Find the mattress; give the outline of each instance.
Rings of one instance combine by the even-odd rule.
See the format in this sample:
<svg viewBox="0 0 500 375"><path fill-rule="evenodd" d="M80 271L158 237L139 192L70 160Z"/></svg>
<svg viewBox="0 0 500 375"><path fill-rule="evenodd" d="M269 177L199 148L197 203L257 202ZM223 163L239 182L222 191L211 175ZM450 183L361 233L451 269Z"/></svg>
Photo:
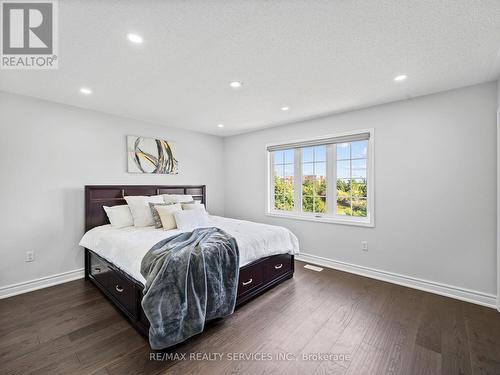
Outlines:
<svg viewBox="0 0 500 375"><path fill-rule="evenodd" d="M108 224L90 229L82 238L79 245L93 251L103 258L112 263L140 283L144 284L145 280L140 271L140 267L143 256L158 242L181 232L180 230L165 230L152 227L129 227L117 229ZM209 225L222 229L235 238L238 244L240 255L240 267L250 263L260 258L280 254L298 254L299 246L297 237L290 231L283 227L227 218L216 216L209 216Z"/></svg>

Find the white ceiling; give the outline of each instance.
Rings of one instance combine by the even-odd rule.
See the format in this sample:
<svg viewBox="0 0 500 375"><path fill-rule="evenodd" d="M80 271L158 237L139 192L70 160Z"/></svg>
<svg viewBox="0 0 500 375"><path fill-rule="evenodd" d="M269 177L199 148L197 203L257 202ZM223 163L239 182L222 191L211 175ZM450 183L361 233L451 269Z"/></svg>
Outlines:
<svg viewBox="0 0 500 375"><path fill-rule="evenodd" d="M7 91L161 124L225 136L305 118L377 104L497 79L500 72L500 0L444 0L426 1L404 0L324 1L119 1L59 0L59 69L54 71L0 71L0 89ZM127 32L135 32L144 38L143 45L133 45L126 38ZM231 80L241 80L245 85L236 91L228 86ZM396 84L392 78L401 73L408 73L408 80ZM83 85L92 88L93 94L87 97L78 92ZM289 112L280 111L281 106L290 106ZM222 130L216 126L220 123L226 125Z"/></svg>

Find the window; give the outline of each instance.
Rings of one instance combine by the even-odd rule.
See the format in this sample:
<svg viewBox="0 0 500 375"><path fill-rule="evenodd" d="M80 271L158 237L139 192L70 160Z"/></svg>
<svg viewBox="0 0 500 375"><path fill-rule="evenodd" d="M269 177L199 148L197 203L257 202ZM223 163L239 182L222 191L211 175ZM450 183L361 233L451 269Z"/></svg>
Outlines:
<svg viewBox="0 0 500 375"><path fill-rule="evenodd" d="M294 207L294 149L282 150L273 152L274 186L274 208L278 210L291 211Z"/></svg>
<svg viewBox="0 0 500 375"><path fill-rule="evenodd" d="M270 184L268 200L268 214L300 219L368 225L373 225L373 169L373 129L362 132L304 140L268 146L270 165Z"/></svg>
<svg viewBox="0 0 500 375"><path fill-rule="evenodd" d="M336 161L337 165L336 192L336 213L340 215L362 217L367 217L367 162L368 140L366 140L336 144Z"/></svg>
<svg viewBox="0 0 500 375"><path fill-rule="evenodd" d="M326 213L326 145L320 146L301 148L302 178L302 210L305 212L311 212Z"/></svg>

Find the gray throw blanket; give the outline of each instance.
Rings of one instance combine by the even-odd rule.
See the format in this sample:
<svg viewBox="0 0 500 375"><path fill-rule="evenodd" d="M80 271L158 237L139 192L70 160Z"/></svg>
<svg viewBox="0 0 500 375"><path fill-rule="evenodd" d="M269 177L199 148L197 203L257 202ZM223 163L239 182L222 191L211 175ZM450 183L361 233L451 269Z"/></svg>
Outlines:
<svg viewBox="0 0 500 375"><path fill-rule="evenodd" d="M152 349L163 349L181 342L192 336L202 332L206 321L232 314L235 308L239 270L239 250L235 239L218 228L198 228L192 232L182 233L158 242L144 257L141 264L141 273L146 280L142 305L145 314L150 322L149 339Z"/></svg>

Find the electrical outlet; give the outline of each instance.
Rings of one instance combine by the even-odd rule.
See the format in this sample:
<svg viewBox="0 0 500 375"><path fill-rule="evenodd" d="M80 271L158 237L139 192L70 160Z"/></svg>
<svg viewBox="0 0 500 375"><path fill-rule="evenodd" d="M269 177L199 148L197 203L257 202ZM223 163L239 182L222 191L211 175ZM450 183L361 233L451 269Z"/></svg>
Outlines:
<svg viewBox="0 0 500 375"><path fill-rule="evenodd" d="M29 262L33 262L35 260L35 256L34 251L27 251L26 254L26 260L24 261Z"/></svg>
<svg viewBox="0 0 500 375"><path fill-rule="evenodd" d="M366 241L361 241L361 250L366 251L368 251L368 242Z"/></svg>

